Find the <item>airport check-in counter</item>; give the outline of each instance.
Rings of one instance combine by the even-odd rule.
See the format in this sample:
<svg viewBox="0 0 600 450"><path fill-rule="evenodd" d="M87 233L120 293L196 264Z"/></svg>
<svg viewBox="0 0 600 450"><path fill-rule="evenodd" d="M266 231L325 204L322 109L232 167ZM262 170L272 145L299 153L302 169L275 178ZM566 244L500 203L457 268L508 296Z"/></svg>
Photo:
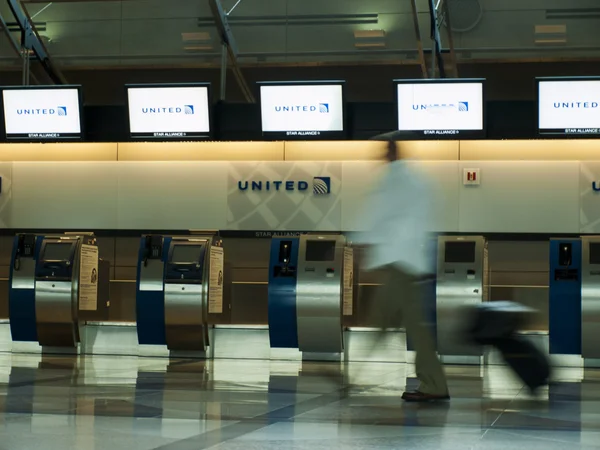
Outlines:
<svg viewBox="0 0 600 450"><path fill-rule="evenodd" d="M83 312L95 312L108 306L108 287L108 273L107 266L100 263L96 237L91 233L69 233L62 235L54 235L42 236L30 234L20 234L15 237L12 256L9 286L9 313L11 333L13 341L23 341L38 342L41 347L76 347L80 341L80 326Z"/></svg>
<svg viewBox="0 0 600 450"><path fill-rule="evenodd" d="M353 278L353 250L342 235L304 235L297 238L276 238L272 240L269 271L269 330L270 344L272 348L297 348L305 354L341 353L344 349L342 316L352 314Z"/></svg>
<svg viewBox="0 0 600 450"><path fill-rule="evenodd" d="M466 341L464 332L468 315L464 308L489 300L488 295L489 289L487 243L483 236L439 236L438 241L438 252L436 294L437 339L437 350L445 362L465 363L476 362L477 358L482 356L483 352L482 348L471 344Z"/></svg>
<svg viewBox="0 0 600 450"><path fill-rule="evenodd" d="M147 235L142 237L139 254L136 305L138 343L144 345L166 345L170 351L206 352L209 345L208 313L221 313L223 301L223 282L224 256L221 242L212 235L175 236Z"/></svg>

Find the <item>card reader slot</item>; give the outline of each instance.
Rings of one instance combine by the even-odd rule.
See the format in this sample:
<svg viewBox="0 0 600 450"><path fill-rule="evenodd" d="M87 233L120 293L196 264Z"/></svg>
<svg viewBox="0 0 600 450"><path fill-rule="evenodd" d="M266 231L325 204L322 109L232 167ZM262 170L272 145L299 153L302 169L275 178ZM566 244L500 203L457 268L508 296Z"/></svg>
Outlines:
<svg viewBox="0 0 600 450"><path fill-rule="evenodd" d="M274 266L273 271L273 276L276 277L295 277L296 275L296 268L292 266Z"/></svg>
<svg viewBox="0 0 600 450"><path fill-rule="evenodd" d="M595 276L600 276L600 271L590 271L590 275Z"/></svg>
<svg viewBox="0 0 600 450"><path fill-rule="evenodd" d="M182 279L179 278L175 279L166 279L164 280L165 284L188 284L201 285L203 284L202 280L196 279Z"/></svg>
<svg viewBox="0 0 600 450"><path fill-rule="evenodd" d="M59 262L53 263L55 262L49 263L50 262L45 262L44 265L44 267L48 268L59 269L63 267L63 263L57 263Z"/></svg>
<svg viewBox="0 0 600 450"><path fill-rule="evenodd" d="M554 272L554 279L558 281L578 281L579 279L579 274L577 269L556 269Z"/></svg>
<svg viewBox="0 0 600 450"><path fill-rule="evenodd" d="M314 272L317 270L313 267L306 267L305 270L305 272Z"/></svg>
<svg viewBox="0 0 600 450"><path fill-rule="evenodd" d="M72 281L70 277L66 276L57 276L43 275L45 276L40 276L36 277L37 280L46 281L50 281L55 282L53 281L60 282L70 282Z"/></svg>

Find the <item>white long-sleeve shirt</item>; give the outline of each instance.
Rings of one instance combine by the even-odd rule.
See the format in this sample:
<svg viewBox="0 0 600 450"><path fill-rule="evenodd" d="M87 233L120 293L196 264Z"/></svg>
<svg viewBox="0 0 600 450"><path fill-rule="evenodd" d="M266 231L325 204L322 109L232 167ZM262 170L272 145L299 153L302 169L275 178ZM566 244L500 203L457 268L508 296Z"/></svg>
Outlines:
<svg viewBox="0 0 600 450"><path fill-rule="evenodd" d="M371 194L367 197L366 208L361 217L361 230L365 230L353 236L354 242L368 244L370 246L365 263L365 269L373 269L387 265L394 264L406 271L415 275L434 273L432 246L433 210L433 199L434 191L423 174L416 170L412 163L399 160L387 164L377 185Z"/></svg>

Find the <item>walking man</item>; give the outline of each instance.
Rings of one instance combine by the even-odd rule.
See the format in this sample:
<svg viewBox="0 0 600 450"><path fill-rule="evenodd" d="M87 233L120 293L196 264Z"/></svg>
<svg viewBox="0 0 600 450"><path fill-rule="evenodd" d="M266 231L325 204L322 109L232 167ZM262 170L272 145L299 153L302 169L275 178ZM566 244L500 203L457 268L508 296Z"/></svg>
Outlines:
<svg viewBox="0 0 600 450"><path fill-rule="evenodd" d="M443 368L436 354L432 330L425 321L421 279L432 273L430 248L431 238L428 230L432 229L432 191L424 178L415 172L413 168L402 159L395 140L391 139L387 143L386 159L388 163L367 203L367 209L363 215L367 232L359 233L354 242L368 244L366 270L380 270L384 278L384 285L379 287L378 298L371 310L374 320L383 333L384 329L404 326L408 337L414 344L416 352L416 373L420 383L418 390L404 393L402 399L411 402L427 402L445 400L450 398Z"/></svg>

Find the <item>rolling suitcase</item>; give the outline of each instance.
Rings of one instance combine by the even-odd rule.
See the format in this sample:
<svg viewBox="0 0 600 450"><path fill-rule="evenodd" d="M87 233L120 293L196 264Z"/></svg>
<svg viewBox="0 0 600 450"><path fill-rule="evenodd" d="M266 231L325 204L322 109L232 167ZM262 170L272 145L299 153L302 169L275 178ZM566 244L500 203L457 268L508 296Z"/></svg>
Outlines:
<svg viewBox="0 0 600 450"><path fill-rule="evenodd" d="M470 310L471 317L467 319L467 339L472 342L482 345L493 345L494 341L501 338L511 337L526 324L529 316L535 311L517 303L505 301L495 301L493 302L485 302L478 305Z"/></svg>
<svg viewBox="0 0 600 450"><path fill-rule="evenodd" d="M551 372L550 364L547 357L533 344L517 334L517 331L523 327L534 310L513 302L486 302L473 309L467 332L467 337L469 341L482 345L490 345L498 350L506 363L522 380L532 391L548 383Z"/></svg>
<svg viewBox="0 0 600 450"><path fill-rule="evenodd" d="M535 345L523 338L516 336L496 340L492 345L500 351L504 360L529 388L533 392L537 389L548 384L551 373L551 369L548 359Z"/></svg>

